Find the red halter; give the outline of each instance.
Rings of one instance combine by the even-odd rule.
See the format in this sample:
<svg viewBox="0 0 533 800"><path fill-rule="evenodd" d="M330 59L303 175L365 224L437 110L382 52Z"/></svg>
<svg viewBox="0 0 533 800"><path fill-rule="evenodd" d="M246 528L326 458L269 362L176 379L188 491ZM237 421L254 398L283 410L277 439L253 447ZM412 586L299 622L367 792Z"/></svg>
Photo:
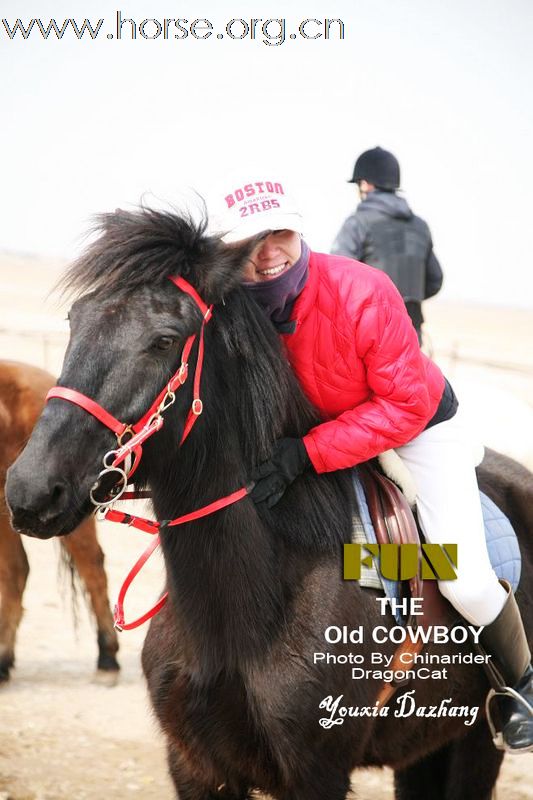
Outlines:
<svg viewBox="0 0 533 800"><path fill-rule="evenodd" d="M129 471L130 477L135 472L142 454L142 443L162 427L164 421L161 413L175 401L175 392L186 382L188 375L188 359L197 335L193 334L186 340L182 353L180 366L166 386L155 399L146 413L134 425L120 422L95 401L82 393L66 387L54 386L47 394L46 401L53 398L64 399L81 407L114 432L117 438L119 449L112 452L115 457L111 465L105 461L106 472L112 470L124 461L127 456L133 453L136 457L133 469ZM203 316L199 337L197 360L193 384L193 401L186 420L180 446L185 441L197 419L204 409L200 396L200 387L204 353L204 329L212 314L212 308L206 305L192 286L181 277L171 276L170 279L175 285L194 299ZM128 433L132 437L124 444L123 437Z"/></svg>
<svg viewBox="0 0 533 800"><path fill-rule="evenodd" d="M186 382L188 375L188 359L196 338L194 333L186 340L182 353L180 366L168 383L155 399L146 413L134 425L120 422L95 401L82 393L66 387L54 386L47 394L46 401L55 398L63 399L78 405L115 433L119 447L104 456L104 468L97 477L116 470L122 476L123 484L118 494L101 503L96 501L91 490L91 499L96 506L103 508L120 499L132 499L141 496L147 497L146 493L125 492L128 480L136 470L140 462L143 442L161 428L164 423L163 412L174 403L176 391ZM159 532L161 523L145 519L116 510L106 509L104 519L125 524L148 533L157 535L135 564L123 583L114 611L115 626L118 630L131 629L140 625L156 614L166 602L169 593L164 594L150 610L131 623L124 623L123 603L127 591L134 578L160 543ZM203 410L200 389L204 352L204 329L212 314L212 306L207 306L192 286L180 276L170 276L170 280L179 288L194 299L203 316L199 337L197 360L193 382L193 400L185 424L180 447L186 439ZM245 497L249 491L246 487L181 517L162 523L168 527L180 525L211 514ZM119 465L132 455L136 457L132 468L120 469ZM131 436L124 444L123 437L127 434ZM107 463L112 455L113 461Z"/></svg>

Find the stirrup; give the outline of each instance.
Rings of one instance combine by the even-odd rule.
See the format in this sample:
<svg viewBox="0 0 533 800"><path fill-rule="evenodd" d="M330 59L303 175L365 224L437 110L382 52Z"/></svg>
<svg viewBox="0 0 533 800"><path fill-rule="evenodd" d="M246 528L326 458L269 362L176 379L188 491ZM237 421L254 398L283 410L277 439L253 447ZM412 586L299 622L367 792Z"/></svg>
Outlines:
<svg viewBox="0 0 533 800"><path fill-rule="evenodd" d="M491 688L488 693L485 704L485 711L493 742L497 749L508 753L515 754L533 752L533 744L523 748L512 748L508 746L503 737L503 732L498 730L492 718L490 707L491 702L497 697L507 697L519 702L526 710L529 715L533 716L533 710L528 702L512 687L503 686L498 689Z"/></svg>

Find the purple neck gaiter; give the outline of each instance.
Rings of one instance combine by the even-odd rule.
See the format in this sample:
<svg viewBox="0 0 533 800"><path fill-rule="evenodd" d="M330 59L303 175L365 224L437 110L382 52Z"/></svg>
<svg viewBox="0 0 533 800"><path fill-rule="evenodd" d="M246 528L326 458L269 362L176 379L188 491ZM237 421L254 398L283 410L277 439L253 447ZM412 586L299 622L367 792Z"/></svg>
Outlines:
<svg viewBox="0 0 533 800"><path fill-rule="evenodd" d="M307 281L310 250L302 238L301 243L301 255L291 268L279 276L266 281L252 282L244 282L243 286L271 319L275 323L286 322L290 316L294 302L303 289Z"/></svg>

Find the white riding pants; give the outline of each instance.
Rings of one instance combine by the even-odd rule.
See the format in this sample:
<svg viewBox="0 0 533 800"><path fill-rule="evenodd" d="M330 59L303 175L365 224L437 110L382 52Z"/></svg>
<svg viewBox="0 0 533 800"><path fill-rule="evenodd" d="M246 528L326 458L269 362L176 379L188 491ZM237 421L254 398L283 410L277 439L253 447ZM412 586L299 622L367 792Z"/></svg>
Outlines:
<svg viewBox="0 0 533 800"><path fill-rule="evenodd" d="M468 622L477 626L488 625L497 617L505 602L507 595L492 568L486 547L483 518L475 472L475 456L474 445L464 422L462 410L458 410L455 416L424 431L416 439L395 450L413 476L417 491L417 508L420 525L427 541L434 544L457 543L457 580L439 581L440 591Z"/></svg>

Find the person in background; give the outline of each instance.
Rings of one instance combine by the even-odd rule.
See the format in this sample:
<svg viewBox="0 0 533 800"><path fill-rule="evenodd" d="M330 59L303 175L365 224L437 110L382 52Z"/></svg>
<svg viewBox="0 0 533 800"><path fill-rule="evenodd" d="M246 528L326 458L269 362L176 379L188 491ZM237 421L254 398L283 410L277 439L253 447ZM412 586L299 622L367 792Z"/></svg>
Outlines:
<svg viewBox="0 0 533 800"><path fill-rule="evenodd" d="M357 184L361 200L354 213L346 219L333 244L332 254L343 255L371 265L387 273L401 294L420 341L423 320L422 301L433 296L440 290L443 280L442 269L433 251L431 234L427 223L412 212L405 199L397 195L400 184L400 167L395 155L379 147L361 153L355 164L352 179L348 182Z"/></svg>

